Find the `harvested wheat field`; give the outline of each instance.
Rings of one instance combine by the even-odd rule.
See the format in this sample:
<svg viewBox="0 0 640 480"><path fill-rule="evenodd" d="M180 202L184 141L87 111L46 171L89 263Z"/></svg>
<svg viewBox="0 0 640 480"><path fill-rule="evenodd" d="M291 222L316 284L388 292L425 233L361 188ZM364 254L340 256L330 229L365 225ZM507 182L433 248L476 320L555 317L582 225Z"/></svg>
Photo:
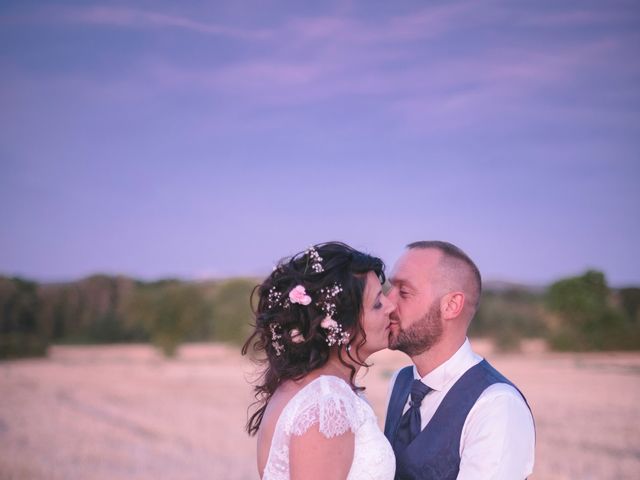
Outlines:
<svg viewBox="0 0 640 480"><path fill-rule="evenodd" d="M238 479L257 479L254 457L254 441L242 431L251 394L247 380L253 367L234 348L221 345L189 345L182 348L176 359L165 360L149 346L53 347L48 358L0 363L0 477L4 479ZM640 354L553 354L531 344L522 354L494 354L487 343L473 340L474 347L523 389L534 411L537 424L537 458L534 480L589 479L640 479ZM389 377L394 370L408 362L401 353L382 352L372 359L375 364L361 381L367 388L367 395L382 423Z"/></svg>

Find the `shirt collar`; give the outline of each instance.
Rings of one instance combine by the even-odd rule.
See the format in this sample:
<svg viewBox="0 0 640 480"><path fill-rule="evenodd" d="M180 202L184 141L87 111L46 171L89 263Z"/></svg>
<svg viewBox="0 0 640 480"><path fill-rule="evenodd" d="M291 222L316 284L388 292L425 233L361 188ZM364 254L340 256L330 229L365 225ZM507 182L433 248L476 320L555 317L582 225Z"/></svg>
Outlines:
<svg viewBox="0 0 640 480"><path fill-rule="evenodd" d="M419 379L426 385L437 391L442 391L449 385L451 381L455 380L469 368L478 362L478 357L473 351L467 337L462 346L446 361L422 378L418 374L417 369L414 364L414 378Z"/></svg>

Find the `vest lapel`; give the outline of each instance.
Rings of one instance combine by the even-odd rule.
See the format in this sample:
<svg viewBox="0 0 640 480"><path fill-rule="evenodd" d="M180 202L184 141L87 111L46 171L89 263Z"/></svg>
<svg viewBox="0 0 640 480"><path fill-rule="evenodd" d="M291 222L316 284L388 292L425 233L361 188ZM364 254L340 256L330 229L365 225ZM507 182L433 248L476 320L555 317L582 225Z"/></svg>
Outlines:
<svg viewBox="0 0 640 480"><path fill-rule="evenodd" d="M391 444L393 445L402 414L411 390L411 385L413 378L413 366L407 366L398 373L392 392L387 413L385 424L385 435Z"/></svg>

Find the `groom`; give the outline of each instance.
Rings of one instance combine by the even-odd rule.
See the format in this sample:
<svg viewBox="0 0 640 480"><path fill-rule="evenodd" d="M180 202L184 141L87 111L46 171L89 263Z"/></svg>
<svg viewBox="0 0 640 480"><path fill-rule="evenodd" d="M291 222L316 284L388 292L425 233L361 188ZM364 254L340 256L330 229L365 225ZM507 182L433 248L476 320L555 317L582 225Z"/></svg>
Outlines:
<svg viewBox="0 0 640 480"><path fill-rule="evenodd" d="M481 276L475 264L461 249L447 242L435 241L421 241L410 244L395 266L391 279L392 288L387 296L398 305L391 317L390 348L402 351L411 357L414 365L401 369L393 378L385 426L385 434L393 447L397 461L396 479L427 479L522 480L533 472L535 433L532 415L524 397L514 385L473 351L466 336L467 330L479 304L481 289Z"/></svg>

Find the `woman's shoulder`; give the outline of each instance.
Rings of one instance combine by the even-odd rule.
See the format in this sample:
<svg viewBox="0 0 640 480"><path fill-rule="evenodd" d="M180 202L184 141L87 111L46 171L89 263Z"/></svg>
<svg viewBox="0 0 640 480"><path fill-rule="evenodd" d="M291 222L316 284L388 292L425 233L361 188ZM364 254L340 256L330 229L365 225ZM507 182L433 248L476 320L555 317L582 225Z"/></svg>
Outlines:
<svg viewBox="0 0 640 480"><path fill-rule="evenodd" d="M341 378L333 375L320 375L308 383L299 390L290 401L295 405L294 410L299 411L313 407L323 407L336 405L345 406L357 404L360 400L358 396L354 391L351 385Z"/></svg>
<svg viewBox="0 0 640 480"><path fill-rule="evenodd" d="M342 434L349 430L355 433L364 420L364 416L361 404L363 400L359 398L348 383L339 377L330 375L320 375L301 388L288 404L284 428L287 433L295 435L302 435L311 427L317 424L319 431L329 438Z"/></svg>
<svg viewBox="0 0 640 480"><path fill-rule="evenodd" d="M312 386L311 390L318 394L324 396L339 395L355 399L357 397L351 385L344 379L334 375L322 374L308 384L307 386Z"/></svg>

